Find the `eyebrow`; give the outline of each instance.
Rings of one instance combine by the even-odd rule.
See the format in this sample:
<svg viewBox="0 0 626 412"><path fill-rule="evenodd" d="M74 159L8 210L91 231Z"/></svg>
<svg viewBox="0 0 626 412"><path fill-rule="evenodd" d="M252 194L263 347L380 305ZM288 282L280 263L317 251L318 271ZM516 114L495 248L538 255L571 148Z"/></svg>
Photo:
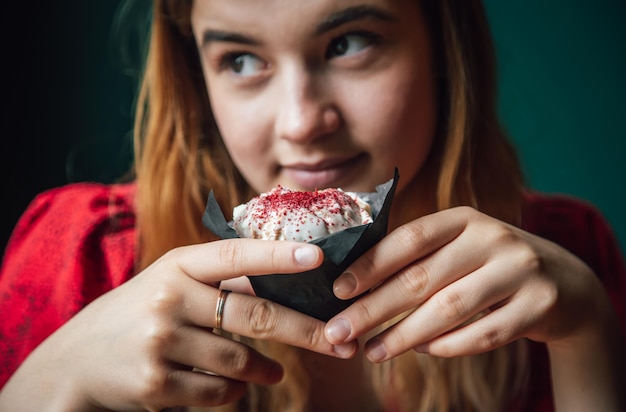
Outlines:
<svg viewBox="0 0 626 412"><path fill-rule="evenodd" d="M324 19L317 27L315 31L315 35L319 35L332 30L344 24L354 21L367 19L383 21L396 21L397 19L390 13L378 7L367 5L362 5L358 6L350 7L333 14Z"/></svg>
<svg viewBox="0 0 626 412"><path fill-rule="evenodd" d="M318 36L350 22L354 21L367 19L383 21L396 21L397 19L391 14L378 7L366 5L362 5L348 8L332 14L327 17L320 23L316 27L314 34ZM218 30L206 30L202 36L202 47L212 42L229 42L256 46L261 44L253 38L237 33Z"/></svg>
<svg viewBox="0 0 626 412"><path fill-rule="evenodd" d="M212 42L229 42L242 44L247 45L259 45L259 42L253 38L236 33L224 31L216 30L208 30L203 33L202 38L202 46L206 46L208 44Z"/></svg>

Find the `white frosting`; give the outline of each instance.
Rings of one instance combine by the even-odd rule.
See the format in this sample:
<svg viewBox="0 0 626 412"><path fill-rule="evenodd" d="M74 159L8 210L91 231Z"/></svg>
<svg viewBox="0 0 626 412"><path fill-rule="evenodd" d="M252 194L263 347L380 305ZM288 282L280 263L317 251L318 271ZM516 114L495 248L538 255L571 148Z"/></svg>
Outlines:
<svg viewBox="0 0 626 412"><path fill-rule="evenodd" d="M233 211L233 227L241 237L270 240L285 240L308 241L352 227L372 223L371 209L369 205L352 192L345 192L340 189L326 189L313 192L299 192L279 186L270 191L252 199L247 203L235 207Z"/></svg>

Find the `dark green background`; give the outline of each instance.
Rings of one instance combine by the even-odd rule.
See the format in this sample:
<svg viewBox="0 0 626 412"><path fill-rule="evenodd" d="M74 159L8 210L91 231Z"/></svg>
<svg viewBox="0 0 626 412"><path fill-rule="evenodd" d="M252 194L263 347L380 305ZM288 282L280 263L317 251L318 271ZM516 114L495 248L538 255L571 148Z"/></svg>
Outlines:
<svg viewBox="0 0 626 412"><path fill-rule="evenodd" d="M500 112L510 135L519 149L528 181L532 187L543 191L571 194L592 202L601 210L615 229L624 250L626 243L626 161L625 156L626 74L626 3L622 0L583 0L521 1L485 0L498 51L501 91ZM128 160L136 77L120 50L121 43L126 43L132 57L138 54L136 33L130 32L130 41L112 25L120 0L66 0L58 2L10 2L2 14L4 83L3 88L6 104L2 112L2 134L1 163L5 180L3 189L2 248L18 217L37 192L72 181L89 180L111 181L122 173ZM146 0L130 0L130 20L136 19Z"/></svg>
<svg viewBox="0 0 626 412"><path fill-rule="evenodd" d="M530 186L543 191L571 194L587 200L599 207L615 229L622 246L622 251L626 251L626 30L626 2L622 0L603 0L591 1L575 0L519 1L485 0L498 52L500 75L500 112L511 136L519 150Z"/></svg>

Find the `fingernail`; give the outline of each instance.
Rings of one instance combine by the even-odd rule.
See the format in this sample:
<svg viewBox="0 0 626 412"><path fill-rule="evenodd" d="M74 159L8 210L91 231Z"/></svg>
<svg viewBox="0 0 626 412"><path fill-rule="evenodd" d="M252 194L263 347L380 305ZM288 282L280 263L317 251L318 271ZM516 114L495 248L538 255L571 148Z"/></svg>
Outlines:
<svg viewBox="0 0 626 412"><path fill-rule="evenodd" d="M369 342L366 347L365 351L368 359L373 362L379 362L385 359L387 355L387 351L383 342L377 339L376 339Z"/></svg>
<svg viewBox="0 0 626 412"><path fill-rule="evenodd" d="M333 348L334 352L342 358L349 358L354 352L355 348L355 344L353 342L338 345L335 345Z"/></svg>
<svg viewBox="0 0 626 412"><path fill-rule="evenodd" d="M344 318L338 318L328 323L326 327L326 333L327 337L331 343L336 342L336 343L343 342L350 336L351 332L351 326L348 320Z"/></svg>
<svg viewBox="0 0 626 412"><path fill-rule="evenodd" d="M318 258L317 251L313 247L306 246L300 247L295 250L294 255L295 259L300 265L305 266L311 266L316 262Z"/></svg>
<svg viewBox="0 0 626 412"><path fill-rule="evenodd" d="M278 383L283 380L282 379L284 375L284 370L281 364L276 362L275 363L270 369L270 382L273 383Z"/></svg>
<svg viewBox="0 0 626 412"><path fill-rule="evenodd" d="M356 278L353 273L349 272L345 272L337 278L334 283L333 288L335 294L339 296L345 296L349 295L356 289L357 285Z"/></svg>
<svg viewBox="0 0 626 412"><path fill-rule="evenodd" d="M414 348L414 352L415 351L419 353L428 353L429 350L428 345L429 344L420 344Z"/></svg>

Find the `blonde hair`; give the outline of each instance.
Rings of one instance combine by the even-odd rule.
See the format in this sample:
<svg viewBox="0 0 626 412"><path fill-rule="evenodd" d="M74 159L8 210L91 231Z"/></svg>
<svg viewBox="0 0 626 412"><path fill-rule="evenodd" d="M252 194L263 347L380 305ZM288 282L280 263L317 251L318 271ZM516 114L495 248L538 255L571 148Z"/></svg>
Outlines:
<svg viewBox="0 0 626 412"><path fill-rule="evenodd" d="M190 21L191 0L155 0L150 42L138 105L135 128L138 232L140 236L140 267L145 267L169 249L182 245L211 240L211 236L202 226L200 221L208 192L213 188L224 212L252 196L250 188L234 166L222 141L212 116ZM443 209L459 205L469 205L507 222L518 224L523 184L520 168L514 150L507 140L497 119L495 61L489 28L480 0L422 0L417 2L423 10L433 38L439 94L438 128L434 146L425 167L437 176L437 207ZM381 398L392 394L401 410L422 411L443 411L456 410L483 411L502 410L521 397L526 376L524 368L527 350L522 340L503 348L480 355L451 359L442 359L410 352L389 362L374 366L372 378ZM307 404L308 374L298 362L297 351L274 343L249 341L251 345L280 360L286 367L286 379L277 386L252 388L245 401L249 410L302 410Z"/></svg>

